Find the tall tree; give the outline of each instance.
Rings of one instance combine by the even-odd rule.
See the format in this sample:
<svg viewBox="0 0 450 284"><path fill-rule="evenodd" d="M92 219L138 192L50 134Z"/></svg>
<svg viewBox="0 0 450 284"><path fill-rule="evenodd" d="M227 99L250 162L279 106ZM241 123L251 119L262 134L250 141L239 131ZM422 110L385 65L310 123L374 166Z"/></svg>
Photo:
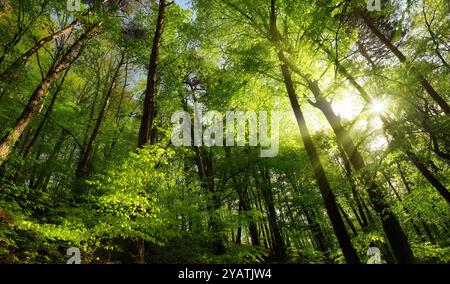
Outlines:
<svg viewBox="0 0 450 284"><path fill-rule="evenodd" d="M158 14L156 24L148 69L143 111L139 133L138 142L138 147L142 147L148 144L153 144L155 137L153 137L153 125L156 114L157 76L158 78L158 60L162 38L167 4L165 0L160 0L159 3Z"/></svg>
<svg viewBox="0 0 450 284"><path fill-rule="evenodd" d="M35 90L21 114L16 121L11 131L4 136L0 141L0 165L5 162L11 152L12 148L41 107L50 86L56 80L60 73L73 63L73 60L82 46L97 32L100 26L100 22L97 22L89 27L72 45L64 55L56 66L50 70Z"/></svg>

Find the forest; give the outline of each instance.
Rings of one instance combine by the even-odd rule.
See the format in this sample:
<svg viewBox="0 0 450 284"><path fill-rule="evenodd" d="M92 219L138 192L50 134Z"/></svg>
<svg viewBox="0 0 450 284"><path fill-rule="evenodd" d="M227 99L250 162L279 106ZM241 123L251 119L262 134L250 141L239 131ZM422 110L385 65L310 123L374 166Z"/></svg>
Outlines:
<svg viewBox="0 0 450 284"><path fill-rule="evenodd" d="M82 264L394 264L450 264L450 1L443 0L0 0L0 264L66 264L74 251Z"/></svg>

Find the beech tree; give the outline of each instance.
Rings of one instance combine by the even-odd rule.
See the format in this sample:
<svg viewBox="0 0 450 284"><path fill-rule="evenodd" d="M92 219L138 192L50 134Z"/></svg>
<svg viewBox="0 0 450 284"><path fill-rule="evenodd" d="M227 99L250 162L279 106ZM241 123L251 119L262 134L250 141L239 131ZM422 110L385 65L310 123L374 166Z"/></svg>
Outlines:
<svg viewBox="0 0 450 284"><path fill-rule="evenodd" d="M366 0L348 1L237 0L81 1L80 11L69 11L65 1L39 0L2 1L0 8L0 263L66 263L68 247L80 248L83 263L344 263L361 264L374 261L369 255L379 251L379 263L449 263L450 183L449 77L450 25L448 0L384 1L379 11L368 11ZM278 153L270 158L262 154L276 147Z"/></svg>

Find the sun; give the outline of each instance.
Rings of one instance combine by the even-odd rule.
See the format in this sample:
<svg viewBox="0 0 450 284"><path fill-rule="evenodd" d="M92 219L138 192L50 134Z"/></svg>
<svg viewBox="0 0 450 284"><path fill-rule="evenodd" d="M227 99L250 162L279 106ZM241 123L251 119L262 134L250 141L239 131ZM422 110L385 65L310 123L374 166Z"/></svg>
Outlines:
<svg viewBox="0 0 450 284"><path fill-rule="evenodd" d="M387 107L387 106L386 102L378 100L373 100L370 105L370 110L374 113L379 114L384 113Z"/></svg>
<svg viewBox="0 0 450 284"><path fill-rule="evenodd" d="M363 109L363 105L362 101L356 96L348 95L333 101L333 109L340 117L350 121L351 120L355 119L362 110Z"/></svg>

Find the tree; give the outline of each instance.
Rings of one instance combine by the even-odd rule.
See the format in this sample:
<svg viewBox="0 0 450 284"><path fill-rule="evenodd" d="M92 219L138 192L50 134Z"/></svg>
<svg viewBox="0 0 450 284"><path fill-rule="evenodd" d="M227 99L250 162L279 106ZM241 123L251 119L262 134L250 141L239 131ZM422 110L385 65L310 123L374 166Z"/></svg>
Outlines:
<svg viewBox="0 0 450 284"><path fill-rule="evenodd" d="M91 36L95 34L100 26L99 22L89 27L80 37L79 39L75 41L56 66L48 72L45 78L41 82L32 95L22 113L16 121L12 130L1 139L0 144L0 166L8 157L12 148L24 131L32 119L40 109L50 86L56 79L60 73L70 65L81 47L88 41Z"/></svg>

